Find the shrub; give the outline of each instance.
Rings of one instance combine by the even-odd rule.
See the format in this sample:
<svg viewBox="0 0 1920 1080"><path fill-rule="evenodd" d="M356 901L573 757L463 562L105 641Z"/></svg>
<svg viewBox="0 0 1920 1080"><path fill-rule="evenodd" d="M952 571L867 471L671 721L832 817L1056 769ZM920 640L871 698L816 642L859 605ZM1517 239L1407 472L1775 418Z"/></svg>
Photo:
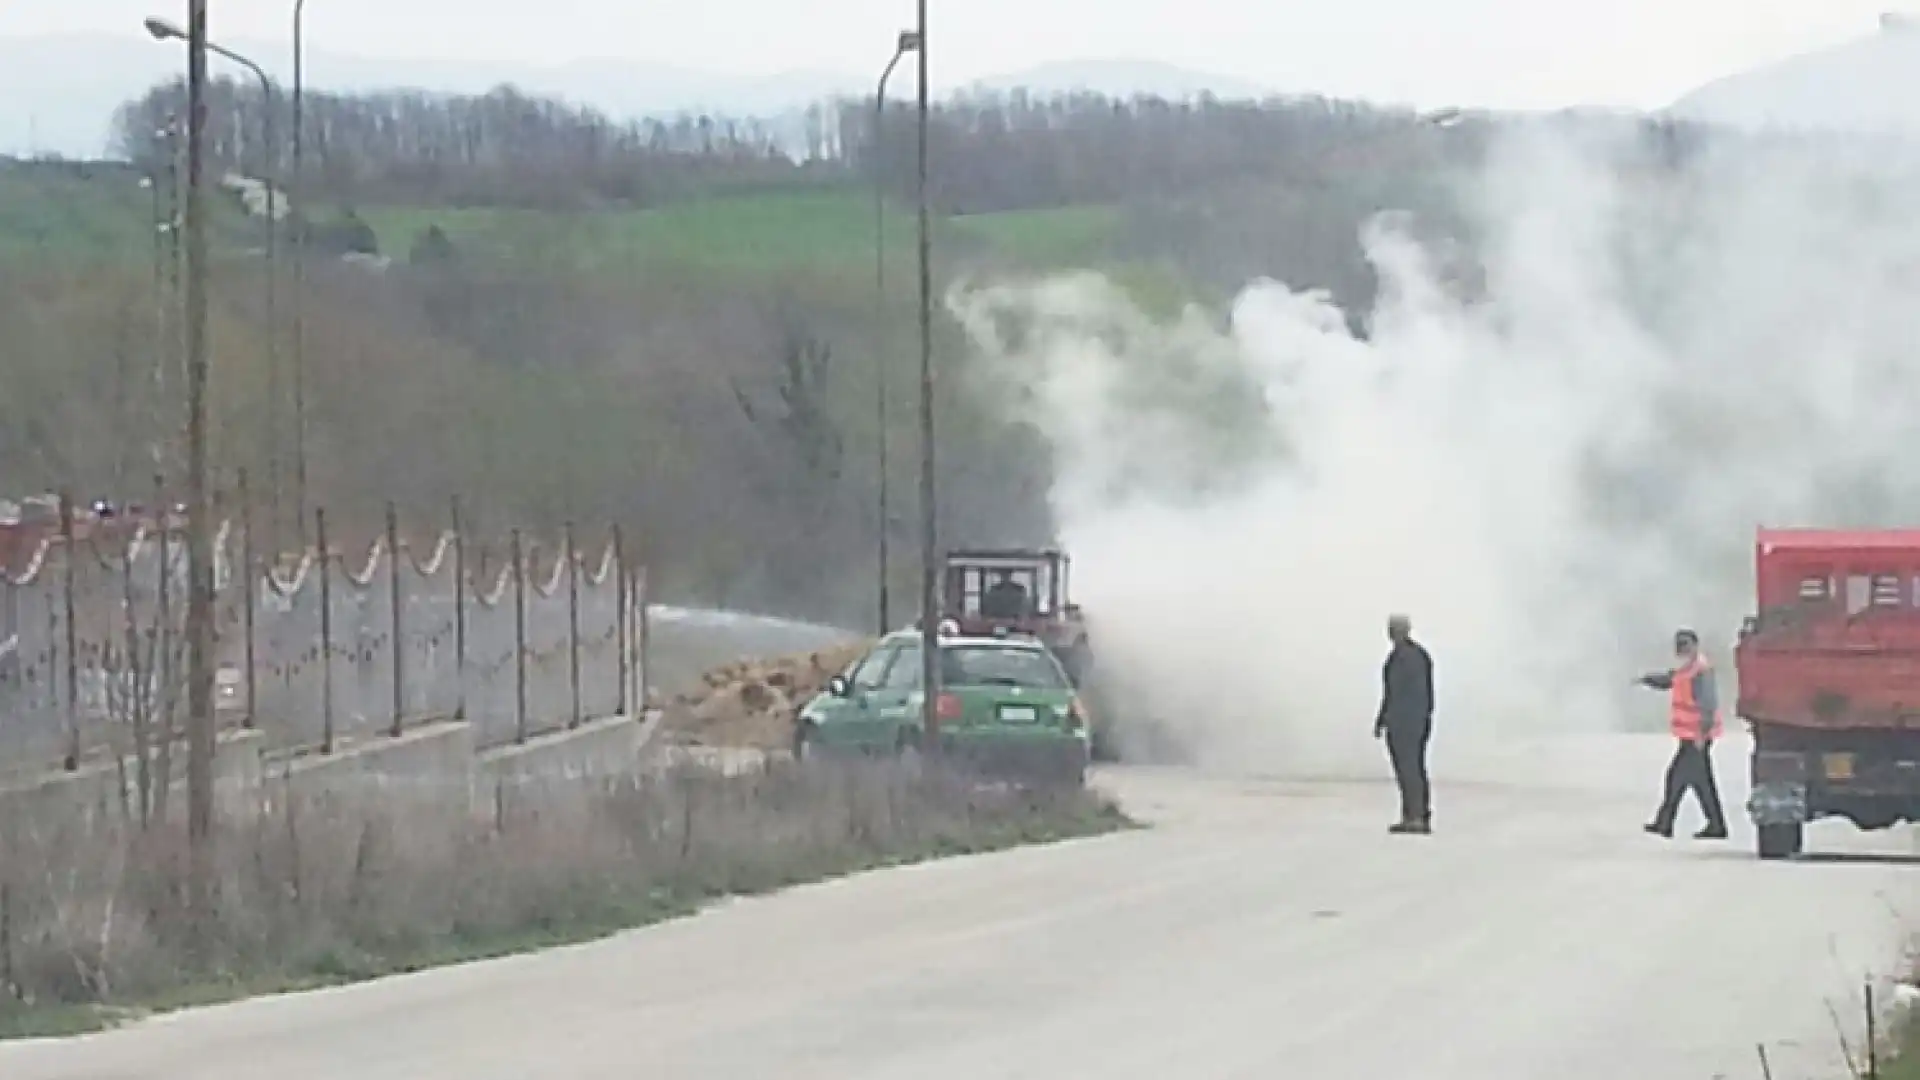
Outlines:
<svg viewBox="0 0 1920 1080"><path fill-rule="evenodd" d="M246 821L223 821L213 847L209 897L196 903L191 854L179 829L75 817L40 827L14 821L0 854L0 1029L32 1028L26 1019L113 1006L156 1006L337 982L594 936L690 910L709 897L762 891L884 864L1101 832L1124 823L1112 805L1084 790L998 785L935 769L909 774L889 763L777 764L735 776L690 767L644 775L503 785L479 794L463 781L377 782L351 793L303 794L282 788Z"/></svg>

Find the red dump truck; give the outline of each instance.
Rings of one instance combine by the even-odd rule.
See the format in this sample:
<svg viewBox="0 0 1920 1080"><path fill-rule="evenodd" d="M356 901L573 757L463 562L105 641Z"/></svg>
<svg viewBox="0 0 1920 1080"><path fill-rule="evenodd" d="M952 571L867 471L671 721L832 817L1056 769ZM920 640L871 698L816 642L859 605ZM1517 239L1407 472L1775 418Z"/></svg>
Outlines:
<svg viewBox="0 0 1920 1080"><path fill-rule="evenodd" d="M1749 723L1753 736L1748 811L1756 827L1758 855L1764 859L1788 858L1802 851L1804 824L1825 817L1844 817L1863 830L1877 830L1920 819L1920 529L1870 530L1761 529L1756 544L1757 610L1745 620L1736 652L1737 714Z"/></svg>

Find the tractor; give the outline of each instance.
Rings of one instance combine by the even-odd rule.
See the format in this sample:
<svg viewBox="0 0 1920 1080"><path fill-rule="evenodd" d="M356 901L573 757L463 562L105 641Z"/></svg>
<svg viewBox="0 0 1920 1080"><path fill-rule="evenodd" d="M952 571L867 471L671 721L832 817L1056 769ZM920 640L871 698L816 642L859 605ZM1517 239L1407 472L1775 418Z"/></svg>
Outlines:
<svg viewBox="0 0 1920 1080"><path fill-rule="evenodd" d="M1069 558L1060 550L971 549L950 551L947 556L942 612L967 636L1028 636L1042 641L1055 653L1077 685L1092 661L1080 608L1068 599Z"/></svg>
<svg viewBox="0 0 1920 1080"><path fill-rule="evenodd" d="M946 556L942 613L962 636L1023 636L1040 640L1054 653L1075 686L1088 696L1096 689L1088 685L1094 658L1080 607L1069 599L1069 556L1056 548L1034 549L966 549L950 551ZM1109 749L1099 701L1089 703L1094 712L1093 735L1096 756L1106 757Z"/></svg>

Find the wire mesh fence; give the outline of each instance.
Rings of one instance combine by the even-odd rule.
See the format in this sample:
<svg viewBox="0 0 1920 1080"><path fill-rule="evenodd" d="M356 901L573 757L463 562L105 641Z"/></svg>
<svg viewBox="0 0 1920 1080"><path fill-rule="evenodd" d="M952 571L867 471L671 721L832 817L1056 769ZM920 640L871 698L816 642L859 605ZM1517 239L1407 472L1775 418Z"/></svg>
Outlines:
<svg viewBox="0 0 1920 1080"><path fill-rule="evenodd" d="M256 728L270 749L331 751L344 741L401 734L421 724L458 719L471 723L481 746L502 745L632 710L644 698L645 574L627 559L617 527L583 541L572 526L543 543L515 531L489 544L463 532L455 505L450 527L411 541L390 509L384 534L365 544L330 541L325 511L314 514L313 541L304 551L275 555L258 552L244 511L221 522L214 539L216 645L214 709L221 728ZM187 569L185 520L173 512L81 513L65 500L48 520L0 525L0 771L42 769L166 743L185 727Z"/></svg>

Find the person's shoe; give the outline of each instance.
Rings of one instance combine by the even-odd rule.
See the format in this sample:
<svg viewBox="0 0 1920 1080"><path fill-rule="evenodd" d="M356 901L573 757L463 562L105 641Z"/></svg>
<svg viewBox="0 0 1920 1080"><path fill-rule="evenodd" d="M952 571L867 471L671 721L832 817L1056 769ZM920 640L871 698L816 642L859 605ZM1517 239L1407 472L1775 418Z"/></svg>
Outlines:
<svg viewBox="0 0 1920 1080"><path fill-rule="evenodd" d="M1673 834L1671 826L1666 826L1656 823L1648 823L1643 826L1643 830L1649 834L1653 835L1666 839L1671 839Z"/></svg>
<svg viewBox="0 0 1920 1080"><path fill-rule="evenodd" d="M1729 833L1725 825L1705 827L1694 835L1695 840L1725 840L1729 838Z"/></svg>
<svg viewBox="0 0 1920 1080"><path fill-rule="evenodd" d="M1431 823L1430 819L1422 819L1410 824L1407 830L1409 833L1417 835L1431 835L1432 831Z"/></svg>
<svg viewBox="0 0 1920 1080"><path fill-rule="evenodd" d="M1416 830L1416 824L1406 821L1402 821L1394 824L1389 827L1388 832L1395 835L1410 834Z"/></svg>

